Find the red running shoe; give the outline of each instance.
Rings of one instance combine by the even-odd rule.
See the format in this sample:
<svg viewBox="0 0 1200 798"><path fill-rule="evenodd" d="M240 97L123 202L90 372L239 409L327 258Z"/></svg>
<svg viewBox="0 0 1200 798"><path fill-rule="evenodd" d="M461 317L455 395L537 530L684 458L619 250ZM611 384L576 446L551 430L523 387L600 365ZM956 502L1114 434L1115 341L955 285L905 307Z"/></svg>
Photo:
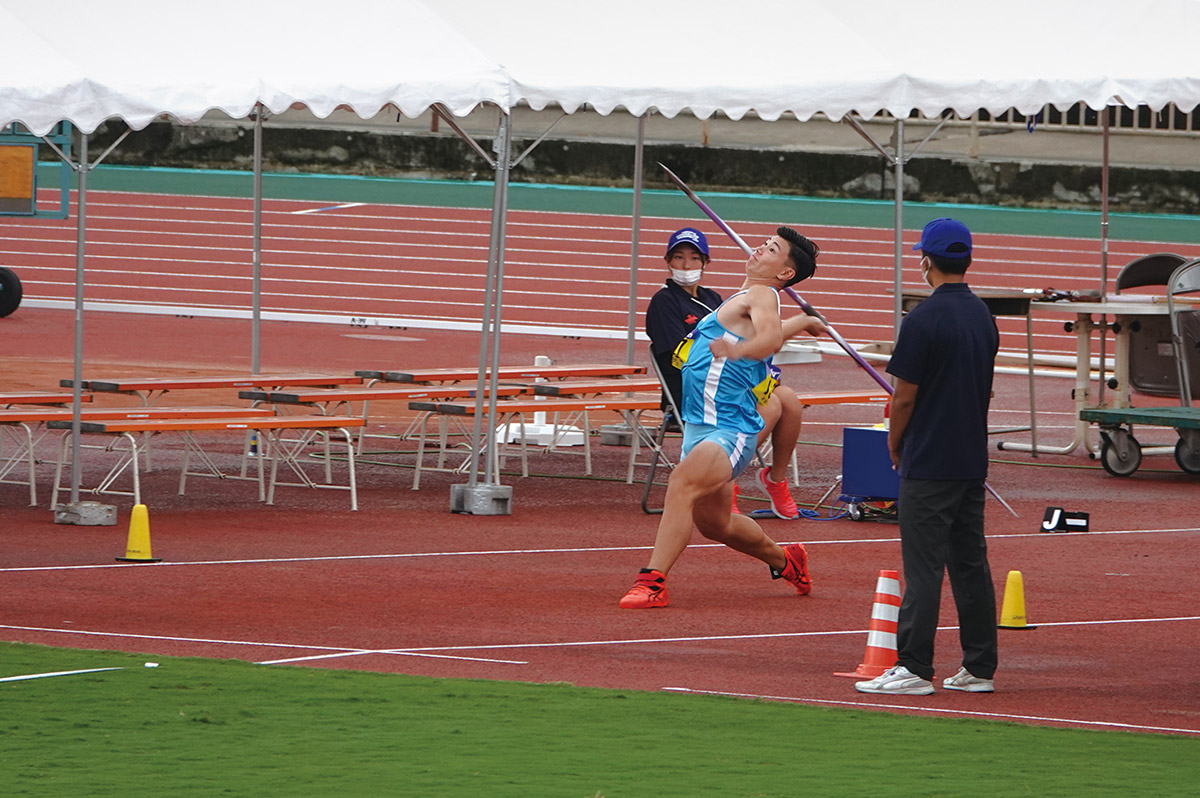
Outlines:
<svg viewBox="0 0 1200 798"><path fill-rule="evenodd" d="M782 571L771 568L771 574L773 579L783 578L794 587L798 595L809 595L812 590L812 581L808 572L806 548L801 544L791 544L784 547L786 563Z"/></svg>
<svg viewBox="0 0 1200 798"><path fill-rule="evenodd" d="M769 467L765 467L758 472L758 480L768 495L772 511L779 519L792 520L799 517L799 510L791 496L786 479L775 483L769 479Z"/></svg>
<svg viewBox="0 0 1200 798"><path fill-rule="evenodd" d="M620 601L619 606L626 609L640 609L664 607L669 606L669 600L665 583L665 575L655 569L648 572L639 573L634 585Z"/></svg>
<svg viewBox="0 0 1200 798"><path fill-rule="evenodd" d="M733 486L733 496L731 508L731 514L741 514L738 504L739 493L740 493L738 485L735 483Z"/></svg>

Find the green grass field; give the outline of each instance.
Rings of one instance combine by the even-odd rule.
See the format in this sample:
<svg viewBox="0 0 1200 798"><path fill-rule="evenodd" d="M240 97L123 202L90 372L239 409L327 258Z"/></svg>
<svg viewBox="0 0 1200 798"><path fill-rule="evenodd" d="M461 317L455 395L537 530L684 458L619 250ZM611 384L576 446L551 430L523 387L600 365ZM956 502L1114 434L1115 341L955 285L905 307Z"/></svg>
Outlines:
<svg viewBox="0 0 1200 798"><path fill-rule="evenodd" d="M584 798L631 796L1165 796L1193 794L1200 741L1184 737L1028 727L1005 723L921 718L715 697L514 683L437 679L360 672L255 665L236 661L152 657L160 667L145 668L146 655L0 643L0 677L91 668L121 668L113 671L0 683L0 796L562 796Z"/></svg>

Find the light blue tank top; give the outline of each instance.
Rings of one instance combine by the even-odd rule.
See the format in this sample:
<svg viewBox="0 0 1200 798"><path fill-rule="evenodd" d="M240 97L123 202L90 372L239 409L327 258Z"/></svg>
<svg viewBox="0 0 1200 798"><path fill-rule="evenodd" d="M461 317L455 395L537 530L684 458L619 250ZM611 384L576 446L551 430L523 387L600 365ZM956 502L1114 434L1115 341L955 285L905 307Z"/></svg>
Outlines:
<svg viewBox="0 0 1200 798"><path fill-rule="evenodd" d="M683 405L681 412L685 423L699 423L756 435L764 426L753 390L768 376L768 362L764 360L713 358L709 348L710 341L722 338L734 344L743 339L727 330L717 320L718 312L714 311L702 319L690 335L693 341L682 369ZM729 302L746 291L740 291L725 301Z"/></svg>

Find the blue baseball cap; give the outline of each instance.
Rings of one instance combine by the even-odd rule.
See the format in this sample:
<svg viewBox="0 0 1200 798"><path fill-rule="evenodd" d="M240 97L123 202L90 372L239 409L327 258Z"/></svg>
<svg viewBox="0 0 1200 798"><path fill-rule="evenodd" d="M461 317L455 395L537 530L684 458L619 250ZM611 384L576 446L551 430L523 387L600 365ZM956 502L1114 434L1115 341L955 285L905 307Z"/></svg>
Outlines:
<svg viewBox="0 0 1200 798"><path fill-rule="evenodd" d="M698 230L689 227L678 230L671 235L668 241L665 257L669 258L674 249L683 244L691 245L699 251L705 258L709 258L709 249L706 236Z"/></svg>
<svg viewBox="0 0 1200 798"><path fill-rule="evenodd" d="M921 251L925 254L949 258L966 258L972 255L972 237L967 227L957 220L950 218L938 218L927 223L923 229L921 239L913 248L914 251Z"/></svg>

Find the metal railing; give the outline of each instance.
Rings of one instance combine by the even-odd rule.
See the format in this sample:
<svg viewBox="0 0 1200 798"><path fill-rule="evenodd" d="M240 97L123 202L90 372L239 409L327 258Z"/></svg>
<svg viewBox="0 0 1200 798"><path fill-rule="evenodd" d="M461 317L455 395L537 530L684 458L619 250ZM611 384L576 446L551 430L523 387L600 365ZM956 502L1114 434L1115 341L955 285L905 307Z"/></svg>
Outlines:
<svg viewBox="0 0 1200 798"><path fill-rule="evenodd" d="M970 118L949 120L948 124L957 125L978 123L1015 128L1089 131L1100 128L1103 120L1100 111L1093 110L1082 103L1077 103L1064 111L1047 104L1035 115L1022 114L1013 109L994 115L981 108ZM1117 132L1168 135L1200 135L1200 105L1188 112L1181 110L1173 104L1169 104L1157 112L1146 106L1133 107L1107 107L1111 131ZM874 121L891 120L893 116L884 110L874 117ZM920 119L919 115L915 113L909 118Z"/></svg>

